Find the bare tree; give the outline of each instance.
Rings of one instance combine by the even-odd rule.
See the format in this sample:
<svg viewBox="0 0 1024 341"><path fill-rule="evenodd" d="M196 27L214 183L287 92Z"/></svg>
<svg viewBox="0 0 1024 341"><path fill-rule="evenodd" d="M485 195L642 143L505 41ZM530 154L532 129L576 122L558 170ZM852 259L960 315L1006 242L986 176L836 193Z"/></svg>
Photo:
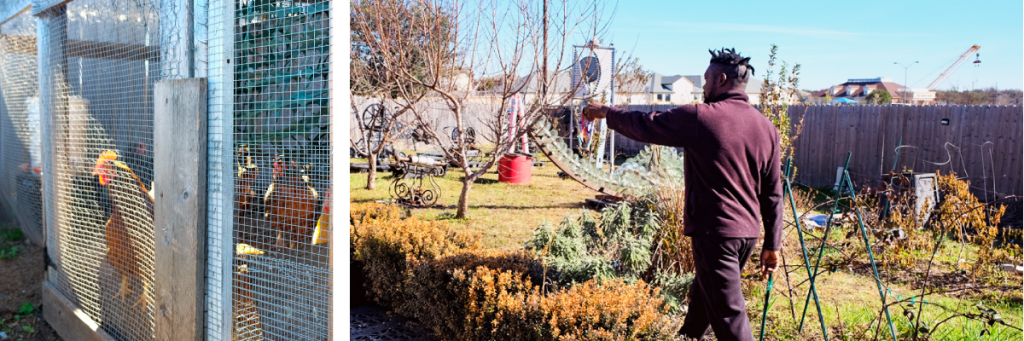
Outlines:
<svg viewBox="0 0 1024 341"><path fill-rule="evenodd" d="M645 97L652 90L650 87L653 74L652 70L644 69L638 58L630 55L618 60L616 64L614 76L616 87L620 89L644 89ZM623 105L628 105L629 99L627 99Z"/></svg>
<svg viewBox="0 0 1024 341"><path fill-rule="evenodd" d="M411 127L401 125L401 119L426 96L427 92L423 87L403 81L402 76L394 71L400 69L415 73L420 72L425 65L422 53L415 48L421 40L448 39L444 36L437 36L411 31L424 14L422 8L412 3L400 1L382 1L378 3L368 2L352 2L350 73L351 107L358 133L352 135L351 146L356 153L368 159L369 171L366 187L369 191L376 188L375 180L379 156L386 152L394 138Z"/></svg>
<svg viewBox="0 0 1024 341"><path fill-rule="evenodd" d="M451 145L442 151L446 158L465 173L455 217L464 218L468 213L469 194L475 180L486 173L502 157L510 152L513 143L527 133L526 129L513 129L506 126L509 99L533 85L535 95L522 106L522 120L528 128L553 109L570 103L574 91L563 81L560 89L558 79L565 79L573 64L572 46L594 40L605 30L600 4L593 2L563 2L549 6L545 13L540 3L487 1L468 6L456 0L422 0L414 3L424 14L416 17L409 31L423 34L432 38L415 40L367 39L367 45L376 50L412 50L421 52L424 66L420 71L407 68L409 55L399 53L382 55L382 66L397 76L401 97L408 98L410 89L423 88L432 107L444 110L425 110L418 106L411 109L426 136L438 145ZM493 145L490 153L475 170L471 168L469 153L474 147L461 133L445 134L435 115L442 115L454 122L456 132L465 132L470 120L480 120L496 127L487 138ZM370 8L386 17L376 20L368 20L363 13L353 13L354 26L368 26L372 22L380 22L413 2L400 0L363 0L352 3ZM484 94L477 93L479 79L492 79L494 89ZM493 103L485 110L467 110L469 101L483 101ZM546 55L548 70L542 70ZM548 85L543 90L538 84Z"/></svg>

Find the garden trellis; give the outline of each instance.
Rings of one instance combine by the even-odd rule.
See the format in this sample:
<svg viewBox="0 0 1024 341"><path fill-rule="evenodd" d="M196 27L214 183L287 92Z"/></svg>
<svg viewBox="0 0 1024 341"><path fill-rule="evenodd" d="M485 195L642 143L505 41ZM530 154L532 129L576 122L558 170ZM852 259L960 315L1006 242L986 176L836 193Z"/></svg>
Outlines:
<svg viewBox="0 0 1024 341"><path fill-rule="evenodd" d="M16 216L31 239L47 246L48 271L44 291L47 318L65 338L96 337L119 340L182 339L186 334L212 340L253 340L328 339L332 332L331 176L330 93L330 1L114 0L31 1L15 0L0 3L0 199Z"/></svg>

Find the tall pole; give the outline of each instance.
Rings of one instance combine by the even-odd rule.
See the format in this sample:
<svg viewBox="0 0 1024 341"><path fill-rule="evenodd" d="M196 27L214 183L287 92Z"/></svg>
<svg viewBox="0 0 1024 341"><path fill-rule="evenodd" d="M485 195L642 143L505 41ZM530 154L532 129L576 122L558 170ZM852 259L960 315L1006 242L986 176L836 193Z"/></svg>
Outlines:
<svg viewBox="0 0 1024 341"><path fill-rule="evenodd" d="M906 97L907 90L908 88L907 83L908 81L907 76L908 70L910 66L914 66L912 65L920 62L916 61L908 65L904 65L900 63L896 62L894 62L894 64L902 66L905 68L905 80L904 84L902 102L903 104L907 104Z"/></svg>
<svg viewBox="0 0 1024 341"><path fill-rule="evenodd" d="M547 44L548 40L548 0L544 0L543 5L543 36L542 49L543 53L542 60L542 83L541 88L542 98L547 100L546 96L547 92L547 72L548 64L547 66L548 52Z"/></svg>

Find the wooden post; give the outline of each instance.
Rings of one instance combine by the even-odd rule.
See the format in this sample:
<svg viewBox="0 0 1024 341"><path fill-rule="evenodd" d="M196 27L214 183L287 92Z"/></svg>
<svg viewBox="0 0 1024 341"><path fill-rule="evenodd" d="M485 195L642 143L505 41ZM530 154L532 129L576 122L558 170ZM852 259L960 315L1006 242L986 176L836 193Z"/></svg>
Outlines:
<svg viewBox="0 0 1024 341"><path fill-rule="evenodd" d="M79 307L64 296L49 282L44 282L42 286L43 310L44 318L64 340L114 341L114 339L108 334L91 318Z"/></svg>
<svg viewBox="0 0 1024 341"><path fill-rule="evenodd" d="M204 312L206 236L207 100L207 86L205 78L157 81L154 91L154 204L155 252L156 258L154 291L155 301L155 340L203 340Z"/></svg>

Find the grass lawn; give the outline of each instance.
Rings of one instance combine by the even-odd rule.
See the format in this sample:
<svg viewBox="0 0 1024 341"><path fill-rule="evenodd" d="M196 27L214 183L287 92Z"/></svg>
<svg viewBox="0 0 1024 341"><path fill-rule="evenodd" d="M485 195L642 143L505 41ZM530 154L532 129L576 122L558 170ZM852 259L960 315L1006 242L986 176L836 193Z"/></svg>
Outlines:
<svg viewBox="0 0 1024 341"><path fill-rule="evenodd" d="M831 340L854 340L873 339L881 306L876 285L871 277L842 271L820 275L817 285L822 310ZM821 329L813 299L809 305L803 332L798 331L799 319L803 309L807 285L792 289L796 300L791 311L785 278L775 278L768 316L766 339L775 340L821 340ZM986 326L984 322L956 318L943 324L933 336L931 340L1021 340L1021 332L1001 326L990 328L989 335L978 337ZM751 282L746 291L748 310L754 332L758 333L764 299L765 282ZM985 305L997 310L1008 323L1021 326L1022 315L1020 302L997 302L985 301ZM904 307L892 306L890 312L900 340L908 339L913 322L903 315ZM928 303L937 303L947 307L972 307L980 301L975 298L960 299L939 295L932 295L927 298ZM932 324L950 315L935 306L925 306L922 321ZM888 287L896 297L905 297L920 293L920 289L912 289L901 285L889 283ZM880 340L892 340L884 318L880 335ZM798 282L807 277L799 271L790 274L790 282Z"/></svg>
<svg viewBox="0 0 1024 341"><path fill-rule="evenodd" d="M523 243L544 220L555 224L568 214L577 215L583 208L584 199L593 197L598 193L584 187L570 179L562 180L558 176L559 169L550 163L543 167L533 167L531 184L510 184L498 182L496 167L476 181L470 192L469 216L464 220L452 220L453 224L468 231L481 233L485 248L510 250L522 247ZM436 179L442 193L436 203L447 207L443 209L412 209L412 214L427 219L452 219L461 189L463 173L455 168L450 168L445 177ZM377 175L377 188L372 191L365 190L368 173L353 173L350 178L351 188L351 202L362 203L391 199L388 190L392 178L390 172L379 173ZM365 160L354 159L350 162L365 162Z"/></svg>

